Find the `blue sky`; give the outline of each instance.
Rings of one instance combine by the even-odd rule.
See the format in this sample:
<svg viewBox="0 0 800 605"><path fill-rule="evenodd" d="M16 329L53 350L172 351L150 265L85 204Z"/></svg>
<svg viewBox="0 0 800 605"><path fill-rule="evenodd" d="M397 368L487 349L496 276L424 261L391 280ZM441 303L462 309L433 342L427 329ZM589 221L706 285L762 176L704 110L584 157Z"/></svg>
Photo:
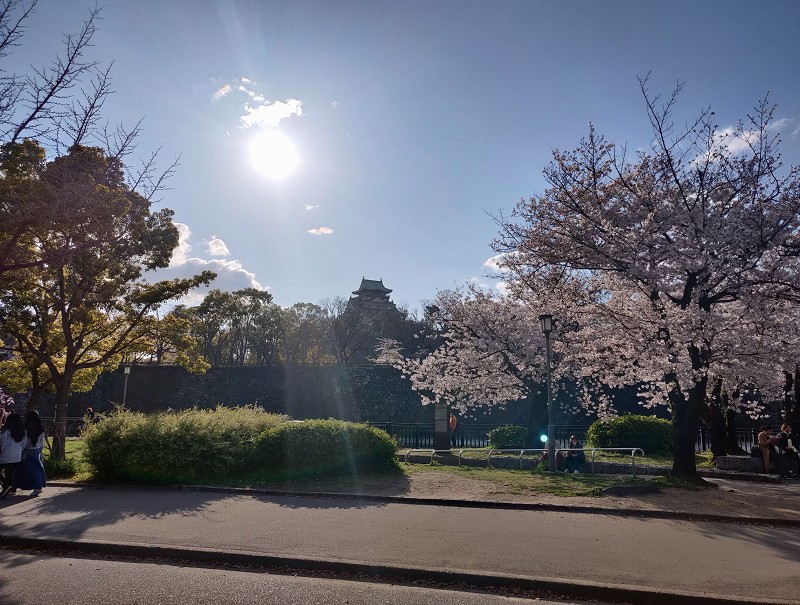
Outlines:
<svg viewBox="0 0 800 605"><path fill-rule="evenodd" d="M542 1L478 0L370 1L106 0L92 56L104 62L113 61L114 95L106 105L106 118L129 125L144 117L139 154L160 148L164 165L179 155L182 161L161 204L173 209L185 239L169 275L189 274L208 267L221 273L215 287L231 290L253 285L268 289L282 306L348 295L364 278L383 279L394 300L416 310L439 291L472 281L489 285L487 262L497 228L489 215L546 188L541 174L553 148L572 149L587 132L589 120L609 139L633 148L648 146L650 131L636 77L652 71L651 91L669 94L678 80L685 83L675 119L679 124L711 105L721 128L734 125L768 90L778 107L785 163L800 164L800 36L800 2L793 1ZM41 0L22 46L2 64L11 71L47 62L58 49L62 33L77 30L88 14L88 0ZM273 179L254 165L250 144L264 130L277 130L294 144L299 161L293 173Z"/></svg>

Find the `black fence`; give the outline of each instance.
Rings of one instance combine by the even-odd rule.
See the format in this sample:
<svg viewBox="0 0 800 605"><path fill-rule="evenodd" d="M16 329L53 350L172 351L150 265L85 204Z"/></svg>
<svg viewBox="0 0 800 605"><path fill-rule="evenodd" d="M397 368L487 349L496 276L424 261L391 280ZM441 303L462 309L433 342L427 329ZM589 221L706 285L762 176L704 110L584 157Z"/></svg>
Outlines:
<svg viewBox="0 0 800 605"><path fill-rule="evenodd" d="M78 437L84 424L84 417L68 417L66 420L66 437ZM41 419L45 433L48 437L53 437L55 430L55 419L52 417L42 417Z"/></svg>
<svg viewBox="0 0 800 605"><path fill-rule="evenodd" d="M393 423L369 423L385 431L397 440L399 447L406 448L433 448L433 424ZM472 424L460 423L455 431L454 440L454 448L481 448L489 446L488 434L495 428L502 425L486 424ZM556 425L555 430L555 436L558 447L566 447L571 435L575 435L580 441L585 443L588 426L582 425ZM757 429L737 429L736 433L738 446L748 453L756 441ZM710 449L710 430L704 427L698 429L695 447L696 452L702 452ZM541 436L546 439L546 434Z"/></svg>

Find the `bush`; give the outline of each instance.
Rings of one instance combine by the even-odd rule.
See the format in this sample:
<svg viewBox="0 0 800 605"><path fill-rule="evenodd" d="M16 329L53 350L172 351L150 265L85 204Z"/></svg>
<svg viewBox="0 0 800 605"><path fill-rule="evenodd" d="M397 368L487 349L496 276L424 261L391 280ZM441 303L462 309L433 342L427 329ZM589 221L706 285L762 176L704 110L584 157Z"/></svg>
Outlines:
<svg viewBox="0 0 800 605"><path fill-rule="evenodd" d="M491 447L499 449L523 448L525 442L526 430L524 427L516 425L508 425L495 428L488 435L488 439Z"/></svg>
<svg viewBox="0 0 800 605"><path fill-rule="evenodd" d="M231 408L220 407L214 410L186 410L174 413L145 414L120 410L87 427L83 433L85 444L84 459L97 479L115 481L190 482L200 479L209 481L234 477L276 475L297 471L307 476L341 472L378 472L397 469L395 442L384 432L371 426L332 420L290 422L287 416L270 414L253 407Z"/></svg>
<svg viewBox="0 0 800 605"><path fill-rule="evenodd" d="M382 472L397 470L396 443L386 432L371 426L330 419L285 423L266 434L259 444L259 465L266 470L278 473L299 471L308 476L336 473L351 473Z"/></svg>
<svg viewBox="0 0 800 605"><path fill-rule="evenodd" d="M262 408L249 407L229 408L219 407L213 410L190 409L177 412L162 412L149 415L120 409L104 418L100 422L88 425L82 434L86 444L85 459L94 471L95 478L106 480L184 481L201 478L217 478L251 470L260 441L269 430L289 420L287 416L266 413Z"/></svg>
<svg viewBox="0 0 800 605"><path fill-rule="evenodd" d="M589 428L587 434L587 445L600 448L642 448L647 454L672 453L672 427L669 421L648 416L627 414L619 417L595 421Z"/></svg>
<svg viewBox="0 0 800 605"><path fill-rule="evenodd" d="M72 458L57 459L49 457L43 457L43 464L47 479L70 478L74 476L78 469L78 463Z"/></svg>

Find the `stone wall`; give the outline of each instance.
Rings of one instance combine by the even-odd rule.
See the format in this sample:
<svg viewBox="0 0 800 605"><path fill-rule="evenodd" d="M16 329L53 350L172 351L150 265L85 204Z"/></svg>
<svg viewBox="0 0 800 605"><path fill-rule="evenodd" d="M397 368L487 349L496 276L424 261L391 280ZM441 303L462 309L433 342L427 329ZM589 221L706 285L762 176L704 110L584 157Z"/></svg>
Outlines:
<svg viewBox="0 0 800 605"><path fill-rule="evenodd" d="M295 418L333 418L356 421L413 422L432 422L432 407L421 405L419 397L397 371L390 367L370 365L357 366L322 365L318 366L232 367L215 367L201 375L193 375L175 366L133 366L128 377L125 404L131 410L146 411L195 407L210 408L220 405L232 406L254 404L273 412L285 413ZM91 392L73 394L69 400L68 415L80 415L89 405L99 412L109 410L123 401L124 375L121 369L100 376ZM46 413L52 403L41 406Z"/></svg>
<svg viewBox="0 0 800 605"><path fill-rule="evenodd" d="M433 407L421 404L420 397L396 368L366 363L362 365L335 365L216 367L201 375L194 375L177 366L135 365L128 376L125 404L128 409L142 411L256 404L269 411L287 414L296 419L317 418L335 418L344 420L398 423L433 423ZM527 400L510 402L504 406L484 407L473 410L461 420L471 423L515 424L541 428L547 425L547 408L543 389L535 404ZM107 411L122 402L125 381L122 369L101 374L90 393L74 393L69 399L68 416L80 416L90 406L98 411ZM592 420L581 413L572 415L559 414L553 423L563 425L588 425ZM38 407L44 415L53 415L53 401L51 396L44 396ZM25 405L25 396L14 396L21 408Z"/></svg>

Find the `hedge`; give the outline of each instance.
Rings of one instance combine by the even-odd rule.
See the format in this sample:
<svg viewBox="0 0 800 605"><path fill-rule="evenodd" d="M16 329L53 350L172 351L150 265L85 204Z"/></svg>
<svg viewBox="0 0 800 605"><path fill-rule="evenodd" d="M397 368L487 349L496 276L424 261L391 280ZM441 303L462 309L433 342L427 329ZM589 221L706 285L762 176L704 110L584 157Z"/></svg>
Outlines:
<svg viewBox="0 0 800 605"><path fill-rule="evenodd" d="M112 481L179 482L212 481L257 473L278 475L287 471L301 470L306 474L346 471L369 472L397 468L395 444L386 433L372 427L332 420L322 421L293 422L286 416L267 413L260 408L251 407L231 408L219 407L213 410L190 409L174 413L164 412L147 415L121 409L86 427L82 435L86 443L85 458L96 479Z"/></svg>
<svg viewBox="0 0 800 605"><path fill-rule="evenodd" d="M525 437L527 432L524 427L516 425L508 425L498 427L489 432L488 437L489 443L493 448L502 449L523 448L525 444Z"/></svg>
<svg viewBox="0 0 800 605"><path fill-rule="evenodd" d="M647 453L672 453L672 427L669 421L649 416L626 414L618 417L595 421L589 428L587 432L587 445L600 448L640 448Z"/></svg>

